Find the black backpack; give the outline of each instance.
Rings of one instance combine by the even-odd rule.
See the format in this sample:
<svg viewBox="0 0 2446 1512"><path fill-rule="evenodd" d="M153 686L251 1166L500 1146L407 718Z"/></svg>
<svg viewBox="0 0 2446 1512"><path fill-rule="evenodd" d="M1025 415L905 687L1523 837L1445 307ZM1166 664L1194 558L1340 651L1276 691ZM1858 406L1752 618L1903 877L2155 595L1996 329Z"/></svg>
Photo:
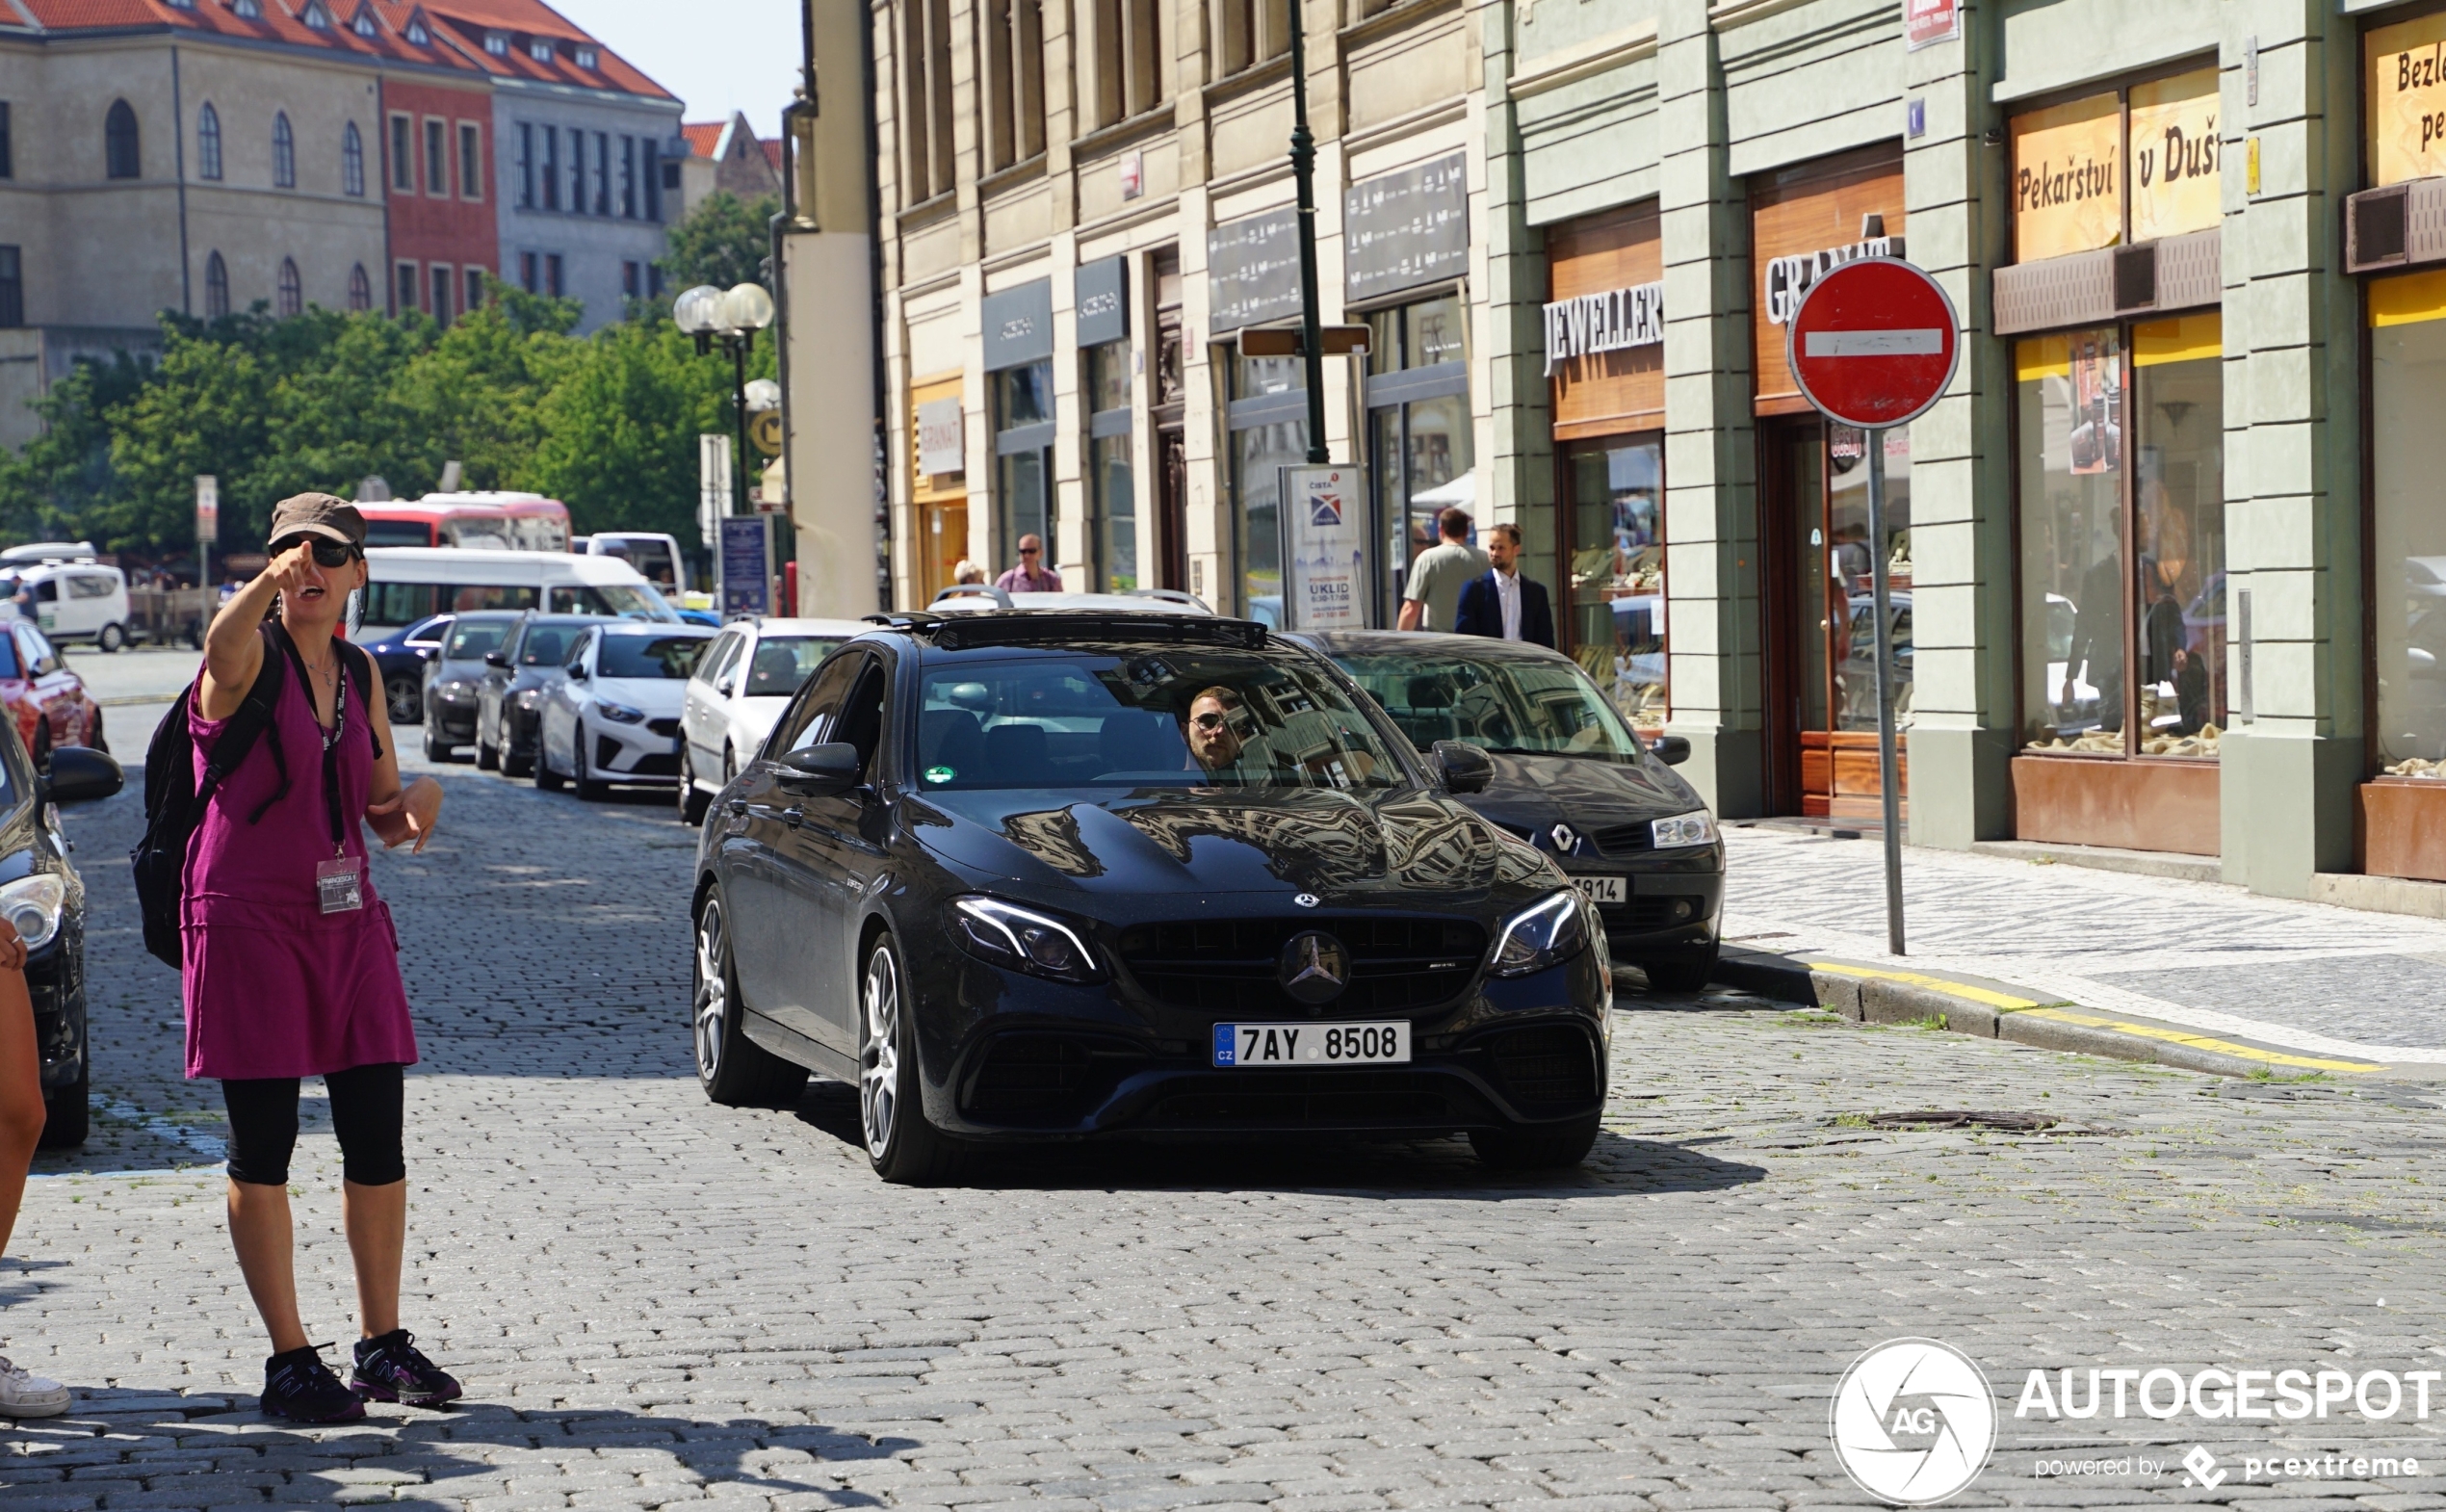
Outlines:
<svg viewBox="0 0 2446 1512"><path fill-rule="evenodd" d="M201 782L195 778L190 714L195 686L191 684L157 725L147 748L144 765L145 833L130 855L147 952L172 967L183 967L181 924L184 870L191 843L219 786L247 757L273 722L289 663L302 663L292 641L276 620L263 626L267 651L257 677L211 749ZM335 637L332 644L345 656L365 705L364 717L370 721L375 668L370 655L361 648ZM276 791L247 817L254 823L290 793L290 777L281 744L275 738L268 747L280 778Z"/></svg>

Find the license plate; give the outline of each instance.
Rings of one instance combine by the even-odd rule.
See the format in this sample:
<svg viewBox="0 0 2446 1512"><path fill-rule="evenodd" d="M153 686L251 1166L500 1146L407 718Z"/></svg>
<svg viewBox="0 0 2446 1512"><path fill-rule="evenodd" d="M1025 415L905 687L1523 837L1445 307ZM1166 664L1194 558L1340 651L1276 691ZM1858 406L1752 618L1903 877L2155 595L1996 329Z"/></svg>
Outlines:
<svg viewBox="0 0 2446 1512"><path fill-rule="evenodd" d="M1626 900L1626 878L1619 876L1579 875L1572 879L1585 897L1597 903L1622 903Z"/></svg>
<svg viewBox="0 0 2446 1512"><path fill-rule="evenodd" d="M1406 1021L1367 1023L1216 1024L1213 1029L1212 1064L1218 1068L1406 1063L1411 1060L1411 1025Z"/></svg>

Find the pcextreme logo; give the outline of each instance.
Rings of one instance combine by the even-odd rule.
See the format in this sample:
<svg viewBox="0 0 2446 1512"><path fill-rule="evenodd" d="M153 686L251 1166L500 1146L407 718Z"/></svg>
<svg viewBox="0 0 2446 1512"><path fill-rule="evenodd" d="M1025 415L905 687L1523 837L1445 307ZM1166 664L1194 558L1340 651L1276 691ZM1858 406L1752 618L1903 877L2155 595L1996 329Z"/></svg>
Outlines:
<svg viewBox="0 0 2446 1512"><path fill-rule="evenodd" d="M1857 1484L1879 1499L1901 1505L1923 1506L1940 1502L1967 1487L1987 1466L1996 1440L1995 1401L1989 1381L1977 1364L1951 1346L1930 1339L1905 1338L1875 1346L1854 1361L1839 1380L1832 1402L1830 1431L1838 1460Z"/></svg>

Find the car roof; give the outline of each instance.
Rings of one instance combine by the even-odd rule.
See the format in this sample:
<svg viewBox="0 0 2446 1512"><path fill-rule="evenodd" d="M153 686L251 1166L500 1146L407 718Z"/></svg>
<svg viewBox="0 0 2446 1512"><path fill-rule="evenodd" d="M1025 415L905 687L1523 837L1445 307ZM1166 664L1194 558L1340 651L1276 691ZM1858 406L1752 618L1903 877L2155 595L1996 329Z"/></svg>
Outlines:
<svg viewBox="0 0 2446 1512"><path fill-rule="evenodd" d="M685 621L647 621L625 618L608 618L597 621L607 635L636 635L681 636L709 639L719 633L716 629Z"/></svg>
<svg viewBox="0 0 2446 1512"><path fill-rule="evenodd" d="M1214 614L1212 608L1195 595L1170 589L1138 589L1110 592L1009 592L983 585L965 585L940 590L926 608L934 613L976 613L1053 610L1103 610L1132 613Z"/></svg>
<svg viewBox="0 0 2446 1512"><path fill-rule="evenodd" d="M493 621L513 622L529 616L530 612L510 610L480 610L476 611L450 611L429 616L427 623L431 619L452 619L461 621Z"/></svg>
<svg viewBox="0 0 2446 1512"><path fill-rule="evenodd" d="M726 629L736 626L751 629L760 637L801 636L834 637L847 639L864 633L872 627L862 621L831 618L762 617L739 621L722 627Z"/></svg>
<svg viewBox="0 0 2446 1512"><path fill-rule="evenodd" d="M1496 660L1557 660L1572 664L1572 659L1559 651L1528 642L1449 633L1369 630L1282 631L1283 638L1302 642L1330 656L1348 655L1375 656L1406 653Z"/></svg>

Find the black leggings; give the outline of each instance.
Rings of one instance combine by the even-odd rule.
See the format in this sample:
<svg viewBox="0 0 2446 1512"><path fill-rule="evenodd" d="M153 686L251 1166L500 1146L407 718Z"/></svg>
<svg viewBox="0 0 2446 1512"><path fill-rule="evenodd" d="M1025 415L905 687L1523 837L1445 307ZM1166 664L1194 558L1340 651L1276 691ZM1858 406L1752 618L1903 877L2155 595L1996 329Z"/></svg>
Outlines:
<svg viewBox="0 0 2446 1512"><path fill-rule="evenodd" d="M360 1066L324 1075L333 1127L343 1152L345 1180L363 1186L386 1186L405 1179L403 1151L403 1066L386 1063ZM240 1183L285 1186L299 1128L299 1078L266 1079L221 1080L229 1128L228 1177Z"/></svg>

